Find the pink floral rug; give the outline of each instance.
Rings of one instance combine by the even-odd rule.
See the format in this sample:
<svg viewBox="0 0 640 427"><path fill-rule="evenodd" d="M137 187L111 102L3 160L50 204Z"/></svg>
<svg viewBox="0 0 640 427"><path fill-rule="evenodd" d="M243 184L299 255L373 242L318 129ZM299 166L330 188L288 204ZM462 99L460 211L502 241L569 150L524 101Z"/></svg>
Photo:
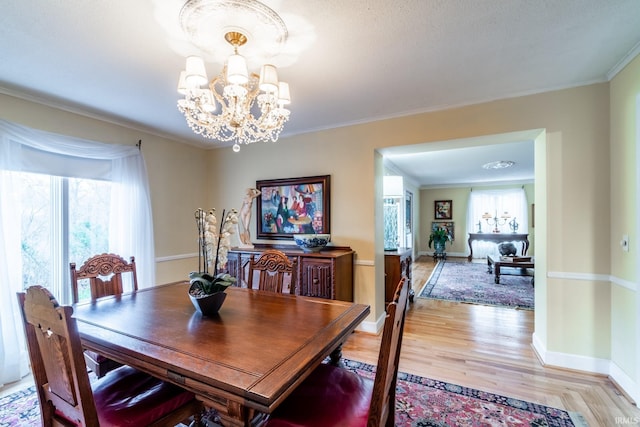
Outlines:
<svg viewBox="0 0 640 427"><path fill-rule="evenodd" d="M524 426L538 427L547 426L565 427L570 426L583 426L579 415L558 409L431 379L399 372L397 387L396 412L396 426L411 427L450 427L465 426L469 427ZM40 424L37 396L33 386L0 399L0 427L17 426L36 426ZM365 377L374 378L375 366L359 362L343 359L345 367ZM215 420L215 414L209 414L208 420Z"/></svg>
<svg viewBox="0 0 640 427"><path fill-rule="evenodd" d="M534 309L534 289L531 276L515 275L511 273L519 273L518 269L501 268L500 284L494 284L494 273L488 273L486 263L455 262L440 261L420 293L418 297L472 303L502 306L525 309Z"/></svg>

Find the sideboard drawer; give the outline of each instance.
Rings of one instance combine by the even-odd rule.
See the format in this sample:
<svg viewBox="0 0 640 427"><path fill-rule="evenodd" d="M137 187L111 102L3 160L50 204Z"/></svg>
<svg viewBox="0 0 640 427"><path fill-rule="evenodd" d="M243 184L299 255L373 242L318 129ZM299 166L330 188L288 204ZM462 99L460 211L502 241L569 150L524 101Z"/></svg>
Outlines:
<svg viewBox="0 0 640 427"><path fill-rule="evenodd" d="M299 294L309 296L315 296L330 299L336 299L334 286L335 282L333 278L333 266L331 261L326 259L319 259L302 257L301 272L301 276Z"/></svg>

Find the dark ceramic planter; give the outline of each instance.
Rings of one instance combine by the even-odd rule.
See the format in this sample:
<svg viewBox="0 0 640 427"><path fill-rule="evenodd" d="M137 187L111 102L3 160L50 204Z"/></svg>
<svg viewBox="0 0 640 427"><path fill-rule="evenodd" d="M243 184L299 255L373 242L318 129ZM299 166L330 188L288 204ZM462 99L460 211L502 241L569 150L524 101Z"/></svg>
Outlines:
<svg viewBox="0 0 640 427"><path fill-rule="evenodd" d="M226 298L227 294L224 292L219 292L212 294L199 297L195 297L189 293L189 297L196 310L203 316L212 316L217 314Z"/></svg>
<svg viewBox="0 0 640 427"><path fill-rule="evenodd" d="M434 249L436 254L443 254L445 251L445 246L446 242L444 241L434 241Z"/></svg>

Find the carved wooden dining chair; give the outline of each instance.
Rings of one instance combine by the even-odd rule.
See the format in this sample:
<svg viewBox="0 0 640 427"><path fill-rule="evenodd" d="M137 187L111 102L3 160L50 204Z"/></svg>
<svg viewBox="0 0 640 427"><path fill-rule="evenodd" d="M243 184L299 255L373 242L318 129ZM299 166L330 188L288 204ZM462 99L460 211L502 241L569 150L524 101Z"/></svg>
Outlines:
<svg viewBox="0 0 640 427"><path fill-rule="evenodd" d="M309 427L342 426L393 427L395 422L395 394L399 361L409 288L404 277L398 284L393 301L388 304L374 381L370 380L344 368L327 364L323 364L316 368L266 420L260 427L283 427L304 426Z"/></svg>
<svg viewBox="0 0 640 427"><path fill-rule="evenodd" d="M248 286L253 288L255 272L258 272L258 289L274 292L282 293L285 288L285 279L289 278L289 294L295 294L295 289L297 269L297 262L288 258L286 254L281 251L273 249L268 249L263 252L256 261L254 253L250 258L248 272Z"/></svg>
<svg viewBox="0 0 640 427"><path fill-rule="evenodd" d="M79 302L80 288L88 285L90 292L90 297L92 301L105 296L124 294L123 273L130 273L130 292L138 289L135 259L132 255L129 263L120 256L112 253L104 254L96 255L86 260L80 268L76 270L76 263L70 263L70 269L72 288L72 295L73 303ZM87 350L85 354L86 364L99 378L110 370L121 365L93 351Z"/></svg>
<svg viewBox="0 0 640 427"><path fill-rule="evenodd" d="M194 394L177 386L160 380L128 366L122 366L100 379L90 382L83 355L80 337L71 306L60 306L48 290L40 286L33 286L17 294L25 331L32 371L39 400L41 413L41 425L46 426L174 426L192 417L199 423L202 406L195 398Z"/></svg>
<svg viewBox="0 0 640 427"><path fill-rule="evenodd" d="M83 281L88 281L91 300L95 300L101 297L106 296L116 295L124 293L123 278L123 273L130 273L131 283L131 287L130 291L135 291L138 289L135 257L131 256L129 262L117 254L109 253L96 255L86 260L80 268L76 270L76 263L70 263L71 279L73 290L73 303L79 302L79 291Z"/></svg>

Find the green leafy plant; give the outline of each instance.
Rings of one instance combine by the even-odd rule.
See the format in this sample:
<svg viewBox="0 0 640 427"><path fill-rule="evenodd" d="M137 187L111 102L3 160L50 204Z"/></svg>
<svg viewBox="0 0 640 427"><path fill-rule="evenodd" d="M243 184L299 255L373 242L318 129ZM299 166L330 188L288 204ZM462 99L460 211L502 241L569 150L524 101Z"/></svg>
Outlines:
<svg viewBox="0 0 640 427"><path fill-rule="evenodd" d="M209 295L218 292L222 292L226 290L228 286L232 285L236 282L236 278L226 273L220 273L214 276L203 272L191 272L189 276L192 287L194 296L203 295Z"/></svg>
<svg viewBox="0 0 640 427"><path fill-rule="evenodd" d="M189 273L191 287L190 292L194 297L203 296L225 291L227 287L236 283L236 278L228 274L220 271L226 268L228 252L231 244L230 237L233 233L238 222L238 213L234 208L227 213L223 210L221 223L218 227L214 208L206 212L199 208L195 213L196 224L198 230L199 252L199 270ZM212 275L210 272L210 268L214 269Z"/></svg>
<svg viewBox="0 0 640 427"><path fill-rule="evenodd" d="M442 244L443 246L448 242L452 242L451 237L448 230L439 227L430 233L428 245L430 249L433 243L437 244L435 245Z"/></svg>

